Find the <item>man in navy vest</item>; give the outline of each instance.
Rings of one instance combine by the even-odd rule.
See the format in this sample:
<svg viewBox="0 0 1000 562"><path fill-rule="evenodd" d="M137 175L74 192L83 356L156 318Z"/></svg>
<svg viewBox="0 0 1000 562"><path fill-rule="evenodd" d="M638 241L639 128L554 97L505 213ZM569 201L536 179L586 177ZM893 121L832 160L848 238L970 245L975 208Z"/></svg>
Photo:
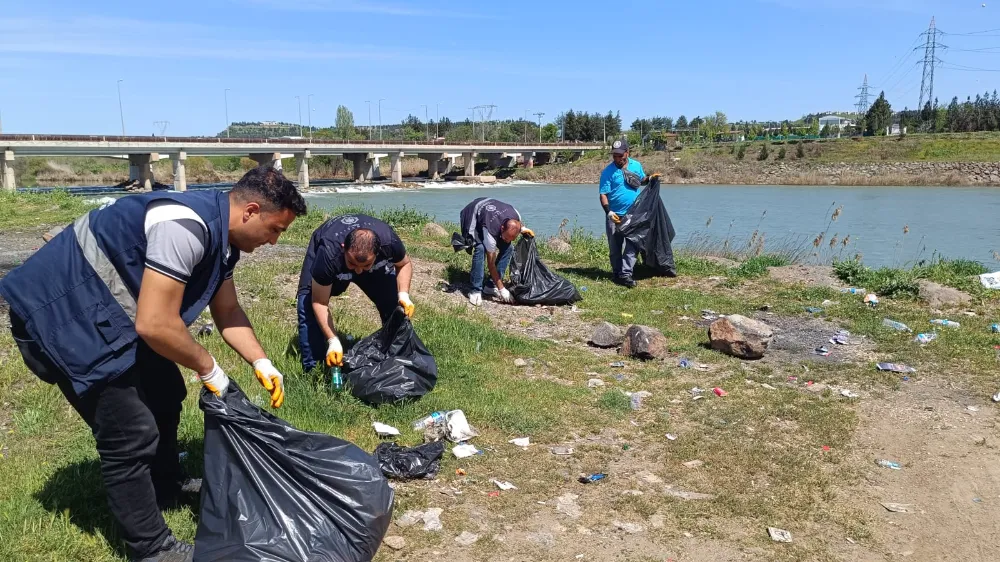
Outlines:
<svg viewBox="0 0 1000 562"><path fill-rule="evenodd" d="M301 271L297 299L301 361L305 371L312 370L319 361L325 358L326 367L342 366L344 352L329 310L330 297L344 294L351 282L355 283L375 305L384 324L398 306L402 306L407 316L412 317L414 306L409 296L412 266L403 243L395 231L383 221L361 214L349 214L331 218L313 233Z"/></svg>
<svg viewBox="0 0 1000 562"><path fill-rule="evenodd" d="M502 277L508 267L513 251L512 243L518 235L535 236L530 229L523 227L519 212L511 205L495 199L483 197L475 199L460 212L461 235L453 236L453 246L456 251L464 248L473 256L470 277L472 289L469 295L470 302L477 307L481 305L485 279L484 260L490 275L488 293L503 302L512 303L513 297L503 284Z"/></svg>
<svg viewBox="0 0 1000 562"><path fill-rule="evenodd" d="M196 371L207 389L220 395L227 390L229 379L209 352L191 337L188 328L208 306L225 342L253 367L256 376L270 394L273 408L283 402L283 377L268 360L238 300L231 274L242 252L250 252L264 244L273 243L306 208L300 193L278 170L264 166L248 172L229 193L210 191L183 193L161 192L123 197L112 204L82 216L0 281L0 293L10 306L11 330L25 363L41 380L56 384L92 430L101 462L101 471L111 511L135 560L184 562L193 556L193 546L175 540L158 507L177 501L182 478L177 449L177 431L186 387L177 365Z"/></svg>

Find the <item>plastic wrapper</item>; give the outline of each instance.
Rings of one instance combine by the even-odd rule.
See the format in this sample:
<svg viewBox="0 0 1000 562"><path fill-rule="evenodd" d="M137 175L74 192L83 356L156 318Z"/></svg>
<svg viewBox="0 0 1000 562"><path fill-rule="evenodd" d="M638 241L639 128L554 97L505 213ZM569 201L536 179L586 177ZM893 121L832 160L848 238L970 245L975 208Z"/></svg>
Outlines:
<svg viewBox="0 0 1000 562"><path fill-rule="evenodd" d="M199 562L219 561L240 562L371 561L390 525L394 495L375 458L351 443L329 435L300 430L254 405L234 381L222 398L203 390L199 404L205 415L204 465L199 526L196 532L194 561Z"/></svg>
<svg viewBox="0 0 1000 562"><path fill-rule="evenodd" d="M416 334L411 323L401 307L397 307L384 326L379 330L361 340L345 354L343 370L346 384L356 398L370 405L393 403L408 399L416 399L430 392L436 384L437 368L435 360Z"/></svg>
<svg viewBox="0 0 1000 562"><path fill-rule="evenodd" d="M672 277L677 275L671 243L675 236L675 231L660 194L660 178L653 178L646 188L642 190L629 212L617 228L628 240L637 245L643 264L652 269L656 274Z"/></svg>
<svg viewBox="0 0 1000 562"><path fill-rule="evenodd" d="M561 276L552 272L539 258L534 237L522 236L515 248L511 263L510 290L517 304L534 305L564 305L580 301L582 298L573 284Z"/></svg>
<svg viewBox="0 0 1000 562"><path fill-rule="evenodd" d="M388 478L401 479L419 479L423 478L432 479L436 476L440 469L440 461L445 449L445 444L442 440L409 448L404 447L394 443L382 443L377 446L374 452L383 474Z"/></svg>

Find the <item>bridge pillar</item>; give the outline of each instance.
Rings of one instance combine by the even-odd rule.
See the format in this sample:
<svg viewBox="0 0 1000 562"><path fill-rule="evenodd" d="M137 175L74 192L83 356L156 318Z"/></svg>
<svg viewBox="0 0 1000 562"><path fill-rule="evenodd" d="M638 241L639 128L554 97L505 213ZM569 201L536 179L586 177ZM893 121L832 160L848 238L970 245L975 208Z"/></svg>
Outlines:
<svg viewBox="0 0 1000 562"><path fill-rule="evenodd" d="M522 166L525 168L533 168L534 162L534 153L530 152L526 152L521 154L522 160Z"/></svg>
<svg viewBox="0 0 1000 562"><path fill-rule="evenodd" d="M427 175L428 180L436 180L440 178L440 171L442 162L445 158L445 154L439 153L422 153L418 156L428 162Z"/></svg>
<svg viewBox="0 0 1000 562"><path fill-rule="evenodd" d="M446 175L450 174L453 170L455 166L455 156L451 156L444 159L444 170L441 171L441 175Z"/></svg>
<svg viewBox="0 0 1000 562"><path fill-rule="evenodd" d="M4 150L0 155L0 190L7 191L14 191L16 187L14 167L14 152L10 150Z"/></svg>
<svg viewBox="0 0 1000 562"><path fill-rule="evenodd" d="M496 168L509 168L514 166L515 157L505 153L499 156L497 160L497 164Z"/></svg>
<svg viewBox="0 0 1000 562"><path fill-rule="evenodd" d="M249 157L260 165L272 165L275 169L280 170L282 169L281 164L281 154L276 152L271 153L253 153L249 154Z"/></svg>
<svg viewBox="0 0 1000 562"><path fill-rule="evenodd" d="M554 160L554 153L550 152L536 152L536 157L535 159L537 164L540 165L548 164Z"/></svg>
<svg viewBox="0 0 1000 562"><path fill-rule="evenodd" d="M373 177L374 166L369 154L357 153L344 154L344 157L352 162L353 174L353 180L356 182L364 182L371 181Z"/></svg>
<svg viewBox="0 0 1000 562"><path fill-rule="evenodd" d="M476 153L472 152L467 152L463 154L463 158L465 167L464 176L476 176L475 165Z"/></svg>
<svg viewBox="0 0 1000 562"><path fill-rule="evenodd" d="M174 190L177 191L182 192L187 190L186 175L186 162L187 156L186 152L182 151L173 156Z"/></svg>
<svg viewBox="0 0 1000 562"><path fill-rule="evenodd" d="M309 165L308 163L311 158L311 151L307 148L304 152L298 155L298 190L309 190Z"/></svg>
<svg viewBox="0 0 1000 562"><path fill-rule="evenodd" d="M393 153L390 153L391 163L391 183L402 183L402 166L401 159L404 153L400 152Z"/></svg>
<svg viewBox="0 0 1000 562"><path fill-rule="evenodd" d="M569 161L571 162L575 162L581 159L584 153L584 151L576 151L571 154Z"/></svg>
<svg viewBox="0 0 1000 562"><path fill-rule="evenodd" d="M153 176L152 163L159 160L159 155L156 153L148 154L132 154L128 156L129 162L129 180L138 182L140 188L145 191L151 191L155 181Z"/></svg>

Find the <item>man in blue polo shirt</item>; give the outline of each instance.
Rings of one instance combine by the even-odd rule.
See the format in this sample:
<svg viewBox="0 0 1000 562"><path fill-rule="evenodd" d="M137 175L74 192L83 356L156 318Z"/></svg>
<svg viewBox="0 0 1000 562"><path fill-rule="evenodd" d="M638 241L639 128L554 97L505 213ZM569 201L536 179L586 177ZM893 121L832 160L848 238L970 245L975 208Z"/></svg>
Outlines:
<svg viewBox="0 0 1000 562"><path fill-rule="evenodd" d="M630 158L627 139L615 140L612 146L612 161L602 172L599 183L600 202L607 216L606 225L606 232L610 249L610 261L614 277L614 283L630 288L636 285L632 277L633 268L636 262L638 248L617 230L617 225L621 223L621 217L627 214L638 196L639 189L646 177L641 164L636 160Z"/></svg>

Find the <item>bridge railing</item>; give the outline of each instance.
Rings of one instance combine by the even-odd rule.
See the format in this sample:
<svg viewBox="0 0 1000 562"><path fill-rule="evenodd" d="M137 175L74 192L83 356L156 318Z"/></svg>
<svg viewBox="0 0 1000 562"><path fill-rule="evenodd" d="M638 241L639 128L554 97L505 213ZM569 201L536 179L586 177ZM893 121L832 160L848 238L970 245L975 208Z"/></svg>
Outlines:
<svg viewBox="0 0 1000 562"><path fill-rule="evenodd" d="M382 146L461 146L520 147L524 146L572 149L582 146L597 146L601 143L577 142L558 142L554 143L536 142L501 142L481 141L459 142L438 139L427 141L379 140L350 140L291 138L272 137L268 138L187 137L132 136L98 135L11 134L0 134L0 144L4 141L75 142L112 142L116 143L147 142L217 144L251 144L314 145L348 145L381 147Z"/></svg>

